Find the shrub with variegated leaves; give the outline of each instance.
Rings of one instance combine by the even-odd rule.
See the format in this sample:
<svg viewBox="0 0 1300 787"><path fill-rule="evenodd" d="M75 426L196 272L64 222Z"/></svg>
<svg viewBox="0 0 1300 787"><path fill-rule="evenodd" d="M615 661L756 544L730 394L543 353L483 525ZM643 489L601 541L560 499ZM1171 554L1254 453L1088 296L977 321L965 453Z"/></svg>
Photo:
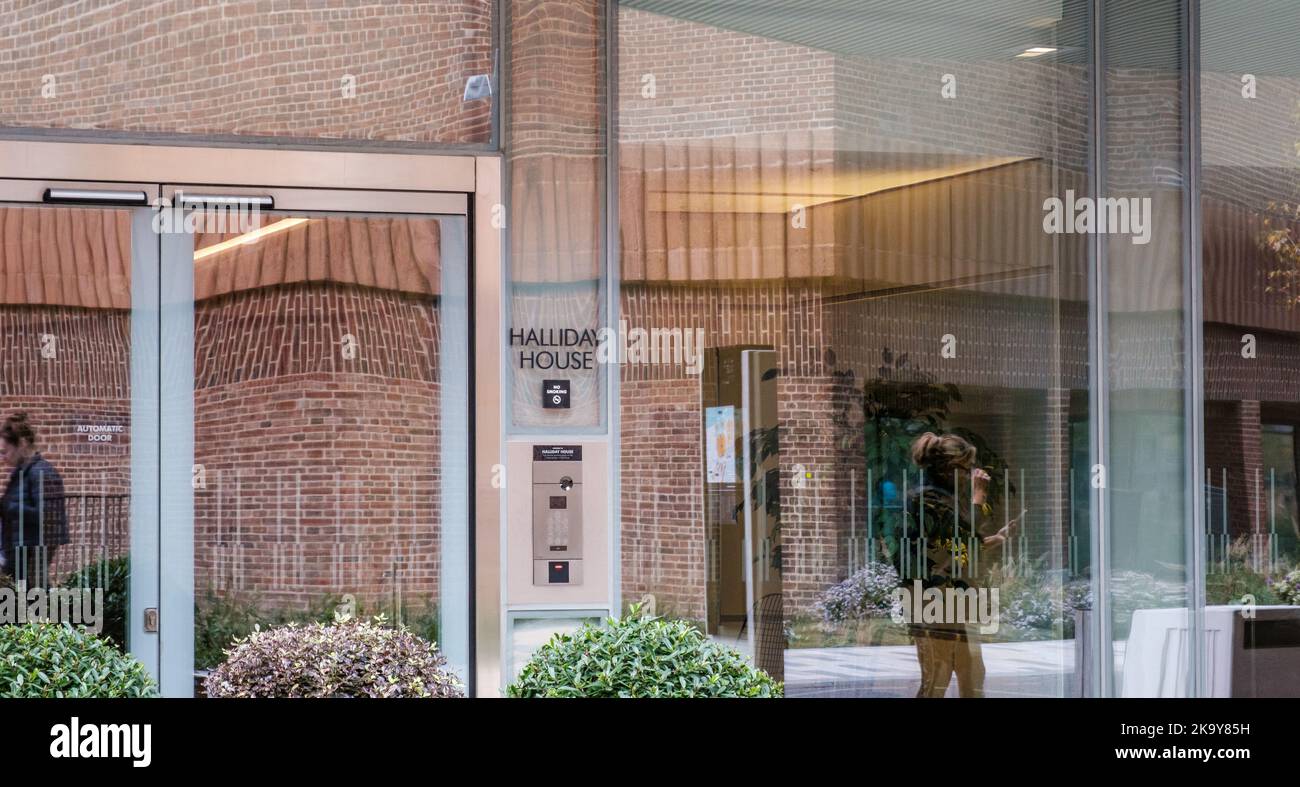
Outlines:
<svg viewBox="0 0 1300 787"><path fill-rule="evenodd" d="M821 615L823 627L832 627L838 624L875 618L891 618L901 614L901 603L895 593L900 583L898 572L892 565L873 561L842 581L823 590L814 603L814 609Z"/></svg>
<svg viewBox="0 0 1300 787"><path fill-rule="evenodd" d="M287 625L251 633L227 650L227 660L206 677L205 690L209 697L398 697L443 698L464 696L461 683L449 670L437 646L401 627L385 626L382 616L370 621L351 619L329 624Z"/></svg>
<svg viewBox="0 0 1300 787"><path fill-rule="evenodd" d="M1269 586L1284 604L1291 605L1300 605L1300 569L1290 571L1284 576L1269 580Z"/></svg>

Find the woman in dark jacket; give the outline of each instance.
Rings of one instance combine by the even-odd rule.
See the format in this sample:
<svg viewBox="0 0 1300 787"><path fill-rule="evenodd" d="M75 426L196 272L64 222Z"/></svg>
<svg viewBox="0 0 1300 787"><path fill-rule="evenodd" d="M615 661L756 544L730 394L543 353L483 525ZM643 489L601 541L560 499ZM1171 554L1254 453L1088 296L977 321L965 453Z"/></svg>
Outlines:
<svg viewBox="0 0 1300 787"><path fill-rule="evenodd" d="M55 469L36 449L36 435L25 413L19 412L7 418L0 430L0 449L6 464L12 470L0 504L0 571L12 581L23 580L27 587L49 587L49 564L57 548L68 541L65 511L63 480Z"/></svg>
<svg viewBox="0 0 1300 787"><path fill-rule="evenodd" d="M976 448L959 435L926 433L917 438L912 445L912 460L922 471L922 482L907 494L907 511L917 530L919 555L910 562L918 567L923 588L976 588L981 547L996 548L1009 540L1019 523L1014 521L991 535L983 535L993 529L983 512L990 475L976 465ZM971 624L954 621L928 624L913 620L909 628L915 642L921 673L920 697L943 697L955 672L960 697L983 697L984 669L978 631Z"/></svg>

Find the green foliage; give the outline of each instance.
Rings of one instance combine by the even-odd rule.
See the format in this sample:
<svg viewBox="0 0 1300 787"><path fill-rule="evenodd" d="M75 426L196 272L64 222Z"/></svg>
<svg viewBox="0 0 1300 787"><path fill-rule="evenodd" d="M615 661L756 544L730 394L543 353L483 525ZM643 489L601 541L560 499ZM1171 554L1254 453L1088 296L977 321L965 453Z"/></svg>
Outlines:
<svg viewBox="0 0 1300 787"><path fill-rule="evenodd" d="M1206 603L1212 605L1240 604L1245 596L1252 596L1255 605L1269 605L1282 603L1274 587L1265 576L1252 570L1247 566L1232 562L1226 571L1210 571L1206 577Z"/></svg>
<svg viewBox="0 0 1300 787"><path fill-rule="evenodd" d="M0 626L0 698L130 698L155 696L156 687L142 664L130 656L121 652L109 641L67 624L34 623L25 625Z"/></svg>
<svg viewBox="0 0 1300 787"><path fill-rule="evenodd" d="M207 696L217 698L294 698L325 697L440 698L463 697L463 686L446 668L446 662L435 644L421 638L402 627L391 627L381 616L370 622L352 618L330 624L313 623L303 626L294 623L264 631L259 630L236 642L228 652L229 658L208 676L204 685Z"/></svg>
<svg viewBox="0 0 1300 787"><path fill-rule="evenodd" d="M1268 293L1278 293L1290 308L1300 304L1300 242L1294 229L1295 222L1300 219L1300 205L1284 202L1271 202L1263 216L1263 224L1256 237L1258 246L1272 257L1272 266L1266 273L1267 284L1264 290Z"/></svg>
<svg viewBox="0 0 1300 787"><path fill-rule="evenodd" d="M124 555L110 559L102 559L81 568L67 576L60 585L66 588L104 589L101 635L109 640L122 651L126 651L126 623L128 604L130 565L129 556Z"/></svg>
<svg viewBox="0 0 1300 787"><path fill-rule="evenodd" d="M1268 586L1273 592L1275 600L1287 605L1300 605L1300 569L1296 569L1268 582ZM1273 603L1260 600L1256 595L1256 604Z"/></svg>
<svg viewBox="0 0 1300 787"><path fill-rule="evenodd" d="M759 698L780 697L783 686L755 667L737 651L709 640L688 622L640 616L635 606L629 616L609 619L604 627L586 624L575 633L556 635L524 666L516 682L508 687L509 697L617 697L636 698L745 697Z"/></svg>
<svg viewBox="0 0 1300 787"><path fill-rule="evenodd" d="M828 625L823 618L797 617L786 621L788 648L877 647L887 645L911 646L913 641L905 623L895 623L888 617L864 618Z"/></svg>
<svg viewBox="0 0 1300 787"><path fill-rule="evenodd" d="M258 630L294 623L328 622L333 620L333 607L328 596L319 604L306 611L275 608L263 609L255 595L230 592L219 594L209 589L195 608L195 666L200 669L215 667L225 659L225 650L234 643Z"/></svg>

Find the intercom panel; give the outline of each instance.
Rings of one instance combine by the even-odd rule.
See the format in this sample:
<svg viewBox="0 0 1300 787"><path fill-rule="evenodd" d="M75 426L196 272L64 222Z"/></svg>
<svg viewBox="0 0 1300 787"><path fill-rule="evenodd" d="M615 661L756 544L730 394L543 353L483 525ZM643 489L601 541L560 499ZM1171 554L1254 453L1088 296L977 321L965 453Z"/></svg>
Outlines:
<svg viewBox="0 0 1300 787"><path fill-rule="evenodd" d="M531 522L532 530L533 584L538 585L576 585L582 583L583 524L582 446L556 445L538 445L533 447Z"/></svg>

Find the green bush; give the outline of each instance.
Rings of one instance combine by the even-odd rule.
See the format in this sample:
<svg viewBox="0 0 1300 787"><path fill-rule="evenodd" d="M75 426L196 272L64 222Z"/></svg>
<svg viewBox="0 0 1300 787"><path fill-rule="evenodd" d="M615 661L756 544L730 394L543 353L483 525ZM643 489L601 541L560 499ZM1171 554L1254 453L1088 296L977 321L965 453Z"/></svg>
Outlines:
<svg viewBox="0 0 1300 787"><path fill-rule="evenodd" d="M737 651L709 640L688 622L640 616L635 609L629 616L609 619L604 627L585 624L576 633L556 635L533 656L507 691L510 697L780 697L783 685L755 667Z"/></svg>
<svg viewBox="0 0 1300 787"><path fill-rule="evenodd" d="M326 623L333 621L335 600L332 596L325 597L306 611L280 608L263 609L258 596L233 592L220 594L209 589L195 606L195 667L199 669L212 668L224 661L226 648L256 631L286 625L290 623L307 624L315 622Z"/></svg>
<svg viewBox="0 0 1300 787"><path fill-rule="evenodd" d="M121 698L154 696L156 687L142 664L130 656L121 652L108 641L67 624L33 623L34 624L0 626L0 698L92 697Z"/></svg>
<svg viewBox="0 0 1300 787"><path fill-rule="evenodd" d="M97 561L82 567L65 578L61 585L66 588L102 588L104 592L101 635L109 639L121 650L126 650L126 625L130 570L130 561L128 555L115 558Z"/></svg>
<svg viewBox="0 0 1300 787"><path fill-rule="evenodd" d="M1232 563L1226 571L1212 570L1206 575L1206 603L1212 605L1226 605L1242 603L1244 597L1251 596L1255 605L1270 605L1279 603L1279 597L1269 579L1244 565Z"/></svg>
<svg viewBox="0 0 1300 787"><path fill-rule="evenodd" d="M210 697L402 697L443 698L464 696L460 681L446 669L446 662L435 646L402 627L388 627L381 616L373 621L350 619L332 624L288 625L265 631L256 631L227 650L229 658L205 679L205 694Z"/></svg>

